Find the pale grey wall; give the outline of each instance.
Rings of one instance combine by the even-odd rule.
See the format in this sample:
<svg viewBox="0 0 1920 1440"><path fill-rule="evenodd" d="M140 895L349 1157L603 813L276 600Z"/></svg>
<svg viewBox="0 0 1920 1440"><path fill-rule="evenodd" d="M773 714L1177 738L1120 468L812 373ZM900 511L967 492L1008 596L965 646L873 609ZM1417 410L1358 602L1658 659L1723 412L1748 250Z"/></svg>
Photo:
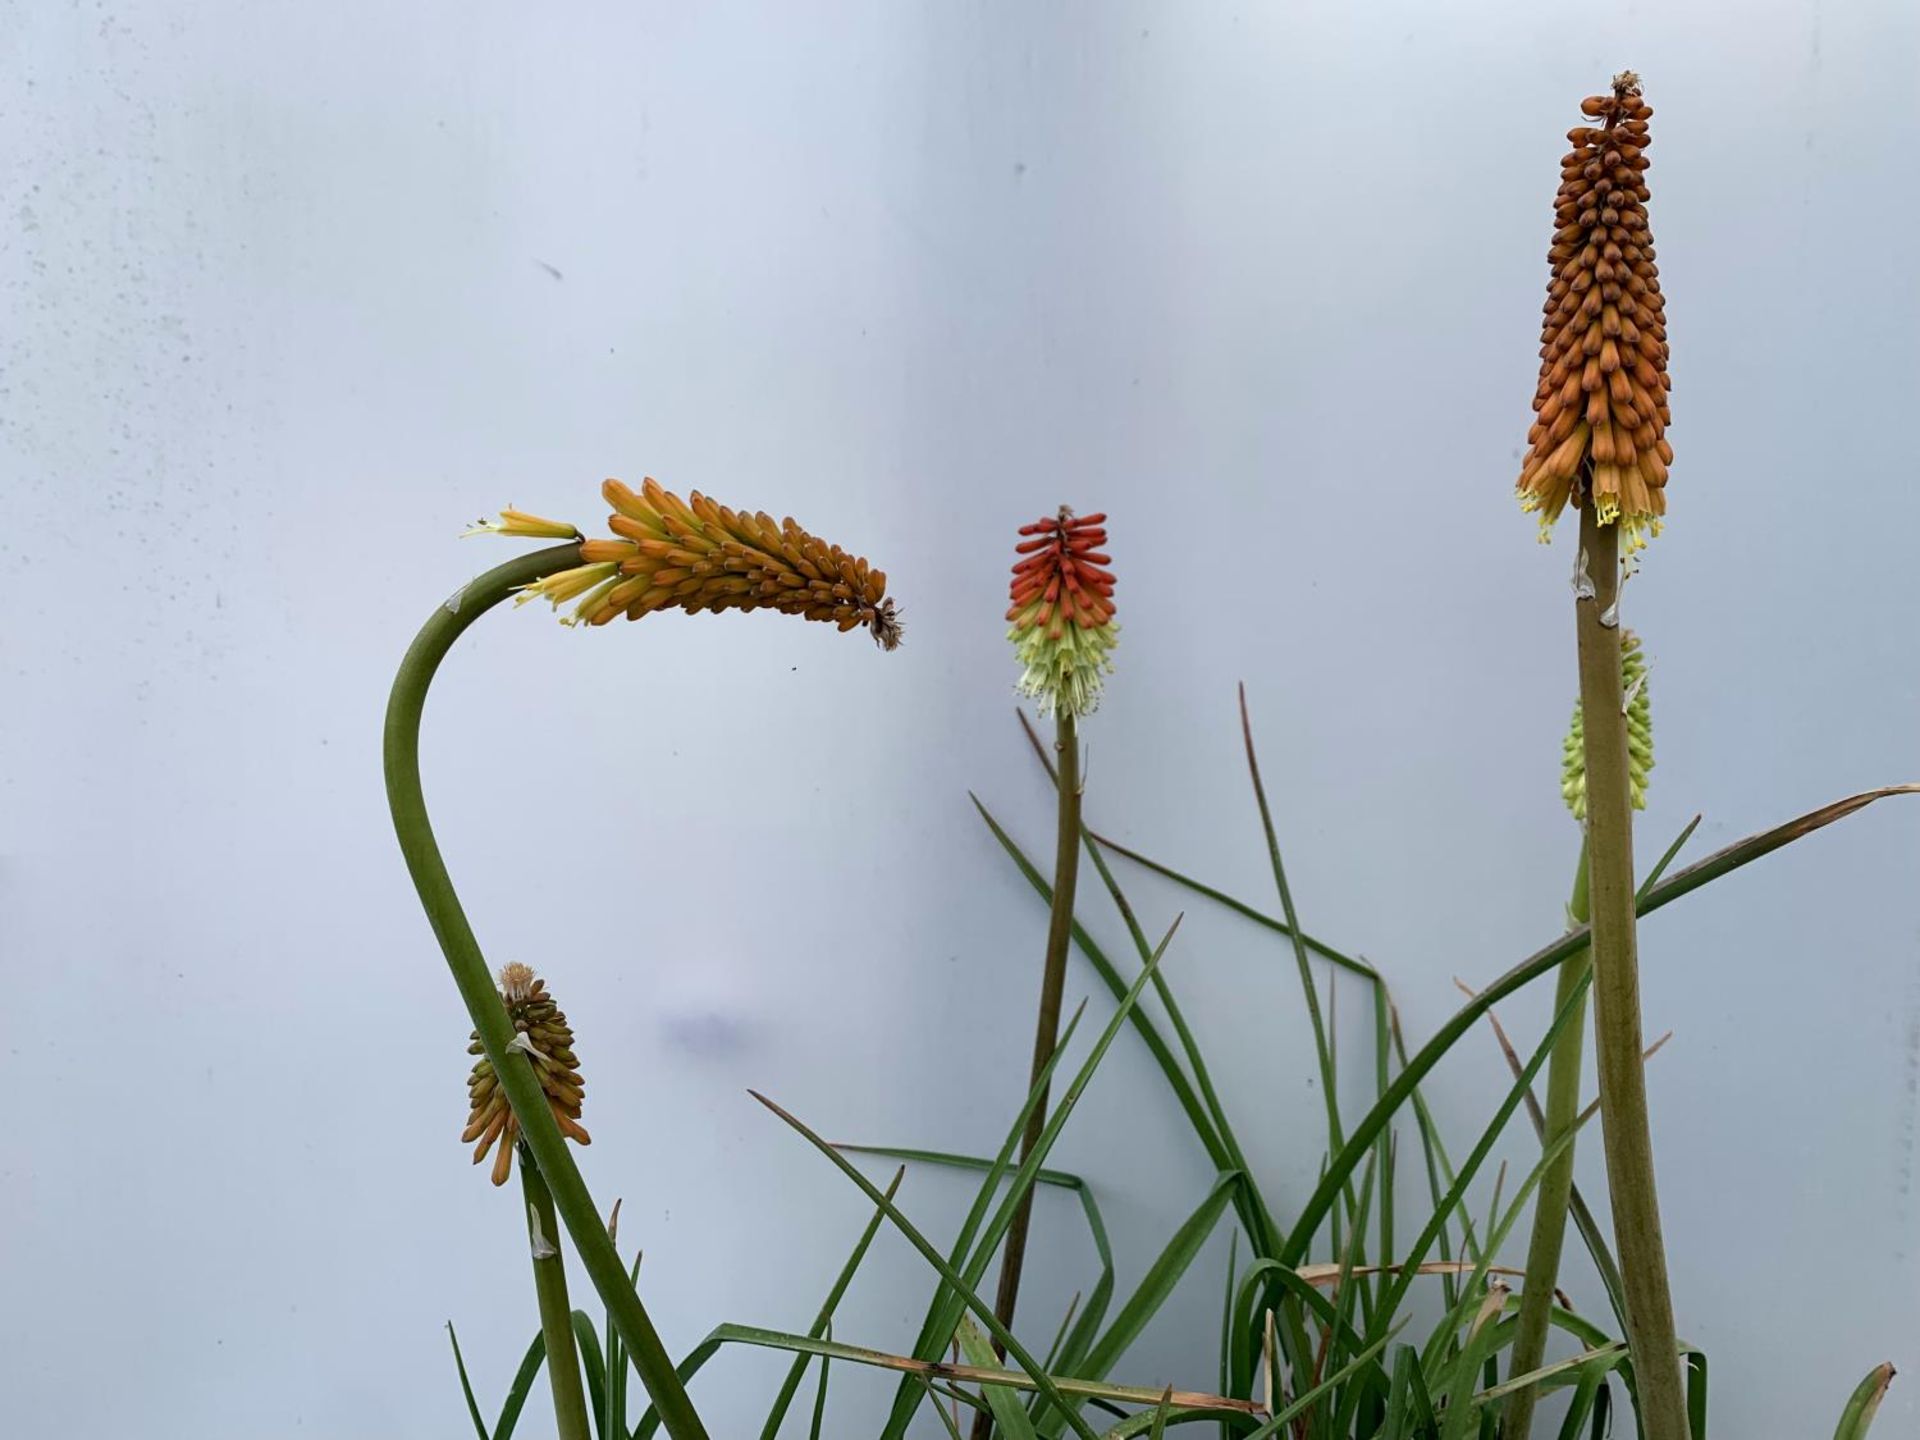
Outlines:
<svg viewBox="0 0 1920 1440"><path fill-rule="evenodd" d="M1234 736L1233 681L1245 677L1308 923L1389 969L1415 1033L1555 931L1577 841L1554 790L1572 684L1564 543L1542 550L1508 493L1527 419L1551 186L1577 99L1632 63L1657 109L1653 211L1675 338L1674 521L1627 598L1654 656L1660 755L1646 848L1704 811L1696 852L1850 790L1920 773L1912 584L1916 18L1907 3L1630 6L1604 21L1534 4L575 6L112 3L0 5L4 672L0 877L9 1117L0 1174L0 1367L18 1435L463 1434L441 1323L457 1320L491 1406L533 1326L514 1203L466 1167L459 1145L467 1025L406 884L385 820L375 736L390 668L427 608L503 548L455 532L503 502L597 523L599 478L619 473L792 514L890 568L911 629L898 656L795 622L673 619L580 636L527 612L493 619L455 655L429 717L427 779L453 866L493 955L538 963L575 1016L590 1081L588 1175L647 1251L646 1292L676 1353L724 1318L802 1328L865 1213L851 1189L743 1095L762 1086L836 1137L988 1148L1017 1096L1043 915L971 815L968 786L1044 847L1047 803L1015 727L999 616L1012 527L1062 500L1110 510L1125 637L1109 706L1088 728L1097 823L1264 902L1269 891ZM1914 1142L1920 1059L1919 811L1884 806L1663 914L1645 929L1648 1024L1678 1033L1652 1074L1682 1327L1714 1356L1716 1435L1819 1435L1870 1362L1920 1369ZM1281 1205L1312 1181L1317 1106L1289 958L1246 927L1198 910L1169 965ZM1130 1282L1210 1178L1141 1050L1123 1041L1061 1148L1103 1196ZM1123 1368L1142 1383L1208 1384L1223 1238ZM906 1344L928 1277L889 1239L843 1310L843 1339ZM758 1353L719 1360L698 1386L719 1435L745 1434L781 1362ZM1433 1102L1462 1150L1491 1106L1500 1062L1476 1044L1438 1075ZM1049 1204L1031 1303L1052 1311L1090 1271L1070 1210ZM959 1186L925 1173L903 1195L933 1229L957 1217ZM842 1434L859 1434L888 1386L841 1373ZM1142 881L1136 898L1157 928L1183 901ZM1881 1426L1905 1434L1920 1388L1900 1385ZM1344 991L1341 1029L1361 1054L1360 995Z"/></svg>

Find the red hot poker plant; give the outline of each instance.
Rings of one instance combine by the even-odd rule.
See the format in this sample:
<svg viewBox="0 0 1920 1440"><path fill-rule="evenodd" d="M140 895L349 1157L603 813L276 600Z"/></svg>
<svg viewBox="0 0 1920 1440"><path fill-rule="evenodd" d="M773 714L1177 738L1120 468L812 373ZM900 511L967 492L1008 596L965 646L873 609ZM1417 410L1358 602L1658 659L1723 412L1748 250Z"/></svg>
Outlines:
<svg viewBox="0 0 1920 1440"><path fill-rule="evenodd" d="M1063 505L1054 516L1020 527L1011 587L1008 636L1024 669L1018 688L1056 721L1057 823L1054 880L1029 1088L1041 1083L1056 1048L1073 913L1081 835L1081 773L1077 721L1097 707L1119 629L1114 623L1113 584L1103 513L1078 516ZM1022 1197L1007 1231L995 1308L999 1321L1011 1328L1017 1304L1031 1215L1032 1190ZM1046 1123L1048 1098L1044 1089L1028 1121L1020 1152L1023 1162L1032 1151ZM992 1415L981 1411L973 1428L974 1440L987 1440Z"/></svg>
<svg viewBox="0 0 1920 1440"><path fill-rule="evenodd" d="M1635 1368L1637 1413L1646 1440L1688 1440L1689 1425L1657 1192L1642 1044L1632 837L1633 761L1619 615L1622 561L1659 529L1671 450L1663 436L1668 420L1664 310L1645 211L1649 108L1631 71L1613 81L1612 93L1583 101L1582 112L1605 123L1569 132L1574 148L1563 162L1550 262L1555 270L1546 307L1532 452L1518 482L1524 506L1542 513L1543 533L1570 499L1580 511L1574 606L1583 729L1587 885L1596 1061L1611 1207L1621 1266L1627 1336ZM1503 1429L1524 1440L1531 1401L1519 1397ZM1536 1292L1553 1277L1530 1272L1529 1285ZM1532 1257L1546 1270L1545 1247Z"/></svg>

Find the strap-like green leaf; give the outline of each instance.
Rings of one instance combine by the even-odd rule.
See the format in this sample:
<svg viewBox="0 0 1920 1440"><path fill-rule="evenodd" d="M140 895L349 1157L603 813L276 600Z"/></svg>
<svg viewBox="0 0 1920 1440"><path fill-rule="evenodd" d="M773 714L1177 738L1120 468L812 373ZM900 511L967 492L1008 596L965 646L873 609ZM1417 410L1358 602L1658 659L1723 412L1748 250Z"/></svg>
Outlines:
<svg viewBox="0 0 1920 1440"><path fill-rule="evenodd" d="M1866 1434L1894 1376L1894 1366L1884 1363L1867 1374L1856 1388L1843 1411L1834 1440L1861 1440Z"/></svg>
<svg viewBox="0 0 1920 1440"><path fill-rule="evenodd" d="M809 1432L810 1440L821 1440L826 1406L831 1358L823 1356L820 1360L818 1383ZM828 1331L829 1336L831 1328L829 1324Z"/></svg>
<svg viewBox="0 0 1920 1440"><path fill-rule="evenodd" d="M461 1388L478 1440L510 1440L535 1379L546 1360L544 1334L536 1333L518 1368L491 1435L487 1430L468 1377L453 1325L450 1321L447 1327L455 1358Z"/></svg>
<svg viewBox="0 0 1920 1440"><path fill-rule="evenodd" d="M866 1225L852 1252L838 1274L809 1331L810 1335L818 1337L827 1333L837 1307L863 1260L885 1217L885 1212L877 1207ZM775 1440L804 1375L809 1359L806 1354L797 1354L782 1382L761 1433L761 1440ZM894 1197L904 1177L905 1169L900 1167L884 1193L888 1201Z"/></svg>
<svg viewBox="0 0 1920 1440"><path fill-rule="evenodd" d="M571 1315L572 1324L579 1349L588 1395L590 1412L595 1421L600 1440L612 1440L603 1426L607 1412L607 1375L605 1359L594 1324L584 1311L574 1310Z"/></svg>
<svg viewBox="0 0 1920 1440"><path fill-rule="evenodd" d="M1084 1001L1064 1028L1054 1052L1033 1085L978 1190L960 1231L948 1252L948 1264L967 1276L969 1284L979 1284L1013 1210L1003 1207L1002 1229L977 1246L974 1241L990 1210L1030 1118L1048 1092L1054 1074L1063 1061L1070 1039L1084 1013ZM943 1283L937 1286L911 1353L920 1359L935 1360L947 1351L962 1307ZM900 1440L922 1398L917 1387L904 1378L897 1391L881 1440Z"/></svg>
<svg viewBox="0 0 1920 1440"><path fill-rule="evenodd" d="M791 1114L756 1092L749 1092L824 1155L879 1206L893 1224L937 1271L963 1302L989 1330L994 1339L1057 1405L1062 1402L1054 1383L1016 1337L995 1317L992 1310L901 1212L840 1153ZM1029 1186L1048 1142L1045 1135L1016 1179ZM1083 1440L1098 1440L1093 1431L1070 1410L1067 1417ZM1062 1113L1072 1107L1072 1090L1062 1101Z"/></svg>
<svg viewBox="0 0 1920 1440"><path fill-rule="evenodd" d="M1038 1440L1033 1422L1013 1391L1000 1385L982 1384L982 1394L1005 1440ZM962 1353L970 1364L984 1368L997 1368L998 1360L991 1345L975 1324L963 1316L957 1333Z"/></svg>
<svg viewBox="0 0 1920 1440"><path fill-rule="evenodd" d="M1111 1324L1072 1373L1086 1379L1102 1380L1167 1299L1217 1225L1232 1196L1233 1189L1246 1181L1238 1171L1219 1176L1209 1193L1176 1231L1129 1298L1117 1311ZM1057 1422L1050 1426L1044 1406L1039 1412L1040 1427L1045 1434L1057 1431Z"/></svg>
<svg viewBox="0 0 1920 1440"><path fill-rule="evenodd" d="M477 1440L490 1440L490 1436L473 1391L460 1349L453 1323L448 1321L447 1329L455 1358L458 1377L470 1418L476 1432ZM544 1355L544 1337L535 1340Z"/></svg>

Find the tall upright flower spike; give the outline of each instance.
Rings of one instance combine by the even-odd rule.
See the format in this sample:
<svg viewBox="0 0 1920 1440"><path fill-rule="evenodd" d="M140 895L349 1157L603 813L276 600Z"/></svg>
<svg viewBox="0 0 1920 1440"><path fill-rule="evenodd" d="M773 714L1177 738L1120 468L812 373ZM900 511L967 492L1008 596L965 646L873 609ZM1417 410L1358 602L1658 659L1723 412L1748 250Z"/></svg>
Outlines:
<svg viewBox="0 0 1920 1440"><path fill-rule="evenodd" d="M688 612L771 609L837 625L842 632L864 626L884 650L899 645L903 628L894 602L886 596L886 573L810 534L789 517L777 523L765 512L736 512L695 491L685 502L648 478L638 493L618 480L606 480L602 493L614 511L608 521L617 538L584 540L580 546L583 564L557 573L525 589L518 599L546 598L555 606L574 604L568 624L604 625L622 614L634 621L658 609L678 608ZM502 523L500 533L531 533Z"/></svg>
<svg viewBox="0 0 1920 1440"><path fill-rule="evenodd" d="M579 1124L584 1084L573 1047L573 1034L567 1020L530 967L512 962L499 971L500 996L517 1035L510 1048L523 1052L534 1067L557 1124L565 1136L585 1146L591 1137ZM509 1177L519 1128L490 1060L486 1059L476 1030L468 1052L480 1056L469 1077L470 1116L461 1138L464 1143L478 1142L472 1161L477 1165L497 1143L498 1149L491 1175L493 1185L503 1185Z"/></svg>
<svg viewBox="0 0 1920 1440"><path fill-rule="evenodd" d="M1105 567L1111 558L1100 550L1107 542L1104 513L1077 517L1064 505L1056 516L1021 527L1011 585L1008 636L1024 669L1018 690L1034 699L1041 714L1086 715L1098 707L1104 674L1112 671L1110 652L1118 642L1113 599L1114 577Z"/></svg>
<svg viewBox="0 0 1920 1440"><path fill-rule="evenodd" d="M1630 70L1615 77L1611 94L1586 98L1581 109L1591 121L1567 132L1572 148L1562 162L1542 337L1540 377L1533 406L1538 415L1527 436L1531 449L1516 485L1523 508L1539 515L1543 542L1570 499L1577 509L1591 495L1599 522L1623 526L1622 553L1638 551L1661 527L1672 448L1664 436L1670 420L1664 306L1646 210L1650 106L1641 99L1639 78Z"/></svg>
<svg viewBox="0 0 1920 1440"><path fill-rule="evenodd" d="M1646 661L1638 635L1628 629L1621 633L1622 676L1626 699L1631 807L1645 809L1649 775L1654 763ZM1576 700L1568 735L1563 743L1562 796L1575 820L1586 821L1587 779L1584 749L1583 706Z"/></svg>

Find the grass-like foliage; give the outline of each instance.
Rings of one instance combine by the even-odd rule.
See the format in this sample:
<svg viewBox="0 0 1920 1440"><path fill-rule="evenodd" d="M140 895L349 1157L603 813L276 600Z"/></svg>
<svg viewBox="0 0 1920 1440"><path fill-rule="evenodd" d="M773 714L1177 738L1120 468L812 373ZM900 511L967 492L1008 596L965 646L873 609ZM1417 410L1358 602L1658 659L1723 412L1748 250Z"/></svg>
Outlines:
<svg viewBox="0 0 1920 1440"><path fill-rule="evenodd" d="M835 1434L826 1385L832 1363L896 1372L900 1380L879 1440L967 1432L976 1422L1005 1440L1117 1440L1203 1425L1248 1440L1495 1440L1506 1403L1522 1391L1564 1395L1556 1433L1564 1440L1623 1433L1637 1421L1634 1366L1624 1337L1620 1267L1588 1202L1574 1189L1568 1212L1606 1290L1606 1313L1576 1313L1557 1295L1551 1313L1563 1356L1516 1375L1505 1362L1517 1328L1522 1271L1503 1264L1545 1171L1574 1135L1543 1146L1527 1174L1493 1178L1490 1214L1470 1216L1465 1203L1505 1131L1524 1108L1541 1131L1535 1085L1562 1032L1585 1013L1583 979L1531 1046L1513 1043L1492 1007L1583 949L1584 928L1560 936L1478 991L1425 1045L1410 1051L1382 971L1300 928L1248 725L1245 752L1282 914L1274 915L1081 825L1085 857L1130 940L1131 956L1109 954L1077 916L1071 933L1078 953L1116 1001L1110 1018L1076 1059L1077 1012L992 1157L884 1145L832 1146L769 1098L755 1097L862 1193L873 1212L805 1334L724 1323L676 1367L689 1384L724 1345L775 1348L793 1356L759 1434ZM1325 1023L1316 1027L1314 1067L1327 1103L1319 1185L1290 1215L1253 1180L1229 1111L1160 960L1176 945L1178 924L1152 942L1116 873L1116 864L1146 870L1272 934L1294 954L1306 1007L1320 1014L1328 965L1364 988L1374 1024L1366 1071L1374 1099L1363 1114L1341 1113L1341 1056ZM1128 1293L1117 1293L1115 1258L1093 1186L1045 1161L1124 1030L1148 1049L1215 1176ZM992 1266L1023 1197L1043 1186L1075 1197L1099 1267L1066 1312L1023 1338L997 1320L990 1299ZM1223 1225L1235 1232L1221 1300L1218 1371L1197 1388L1145 1387L1121 1376L1130 1347L1180 1283L1188 1281L1195 1258ZM896 1228L924 1260L934 1282L920 1328L900 1350L868 1348L834 1339L833 1317L882 1224ZM1641 881L1636 904L1644 915L1883 797L1920 789L1902 785L1848 797L1672 870L1699 820L1685 828ZM1513 1072L1477 1130L1448 1144L1420 1088L1436 1064L1489 1020ZM574 1314L596 1440L647 1440L660 1426L653 1410L629 1417L627 1361L614 1326ZM974 1198L956 1234L939 1246L894 1201L906 1165L936 1167L972 1181ZM461 1364L459 1380L479 1440L508 1440L546 1355L536 1336L490 1429ZM1845 1404L1836 1440L1864 1436L1893 1373L1878 1366ZM1043 905L1053 898L1046 874L978 798L979 816ZM1682 1342L1689 1420L1695 1440L1708 1436L1707 1357ZM857 1166L860 1155L901 1162L884 1189ZM1028 1122L1045 1109L1038 1141L1019 1159ZM809 1366L818 1365L811 1402L795 1414ZM1413 1215L1395 1204L1403 1190L1425 1192ZM1070 1077L1049 1110L1043 1104L1057 1071ZM1028 726L1034 751L1052 779L1047 749ZM1417 1166L1412 1186L1396 1183L1397 1166Z"/></svg>

